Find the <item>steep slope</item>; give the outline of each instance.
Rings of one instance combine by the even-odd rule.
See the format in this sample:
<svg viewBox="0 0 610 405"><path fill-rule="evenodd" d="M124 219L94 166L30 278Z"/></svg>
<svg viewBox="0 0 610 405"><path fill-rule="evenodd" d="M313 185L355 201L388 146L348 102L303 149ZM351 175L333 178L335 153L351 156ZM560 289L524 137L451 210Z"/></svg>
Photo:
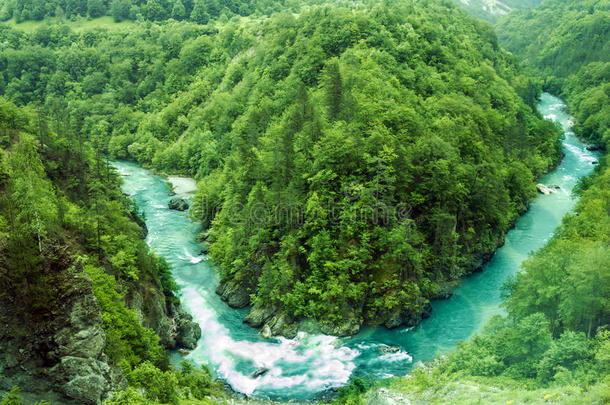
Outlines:
<svg viewBox="0 0 610 405"><path fill-rule="evenodd" d="M602 0L568 1L550 0L545 2L533 11L519 11L511 14L496 25L500 41L520 58L528 71L540 78L547 90L566 98L571 110L578 120L576 129L591 142L601 147L606 144L610 136L610 106L610 34L610 2Z"/></svg>
<svg viewBox="0 0 610 405"><path fill-rule="evenodd" d="M580 198L574 213L567 215L551 241L525 262L522 272L509 284L506 304L507 316L494 318L480 334L463 343L451 354L419 369L407 379L396 379L383 388L371 389L354 384L344 392L338 403L355 404L379 398L414 403L523 403L604 404L610 402L610 335L608 331L610 317L610 169L605 155L594 174L580 183L578 193ZM573 1L547 0L539 8L529 12L515 12L498 24L500 38L517 54L524 58L524 64L550 89L560 92L569 98L572 113L577 117L576 128L582 135L606 151L609 146L610 88L608 39L609 5L607 1Z"/></svg>
<svg viewBox="0 0 610 405"><path fill-rule="evenodd" d="M143 240L143 231L134 221L136 215L118 188L118 179L98 156L93 156L89 145L77 142L68 135L51 133L44 116L25 109L21 110L4 100L0 99L0 255L0 348L0 391L19 385L28 399L43 398L58 403L98 404L111 393L127 384L123 374L145 360L155 361L160 367L166 366L167 356L163 347L193 347L198 337L198 328L179 306L168 266L149 252ZM140 305L131 305L134 300L123 297L139 297Z"/></svg>
<svg viewBox="0 0 610 405"><path fill-rule="evenodd" d="M272 333L295 334L295 319L317 318L327 333L352 335L364 324L394 326L417 323L427 312L429 298L448 295L452 282L480 267L502 241L503 235L534 194L533 180L554 165L559 154L556 129L532 111L536 90L498 45L490 28L446 2L428 1L422 3L361 6L352 8L316 7L297 16L286 13L269 18L241 19L204 26L184 23L142 24L126 32L73 32L62 26L42 27L30 35L7 29L1 33L8 46L0 57L3 70L2 92L19 104L41 99L61 125L88 136L111 156L131 159L162 171L197 175L201 181L192 214L210 228L205 236L224 280L219 292L232 306L256 305L247 321L254 326L267 325Z"/></svg>

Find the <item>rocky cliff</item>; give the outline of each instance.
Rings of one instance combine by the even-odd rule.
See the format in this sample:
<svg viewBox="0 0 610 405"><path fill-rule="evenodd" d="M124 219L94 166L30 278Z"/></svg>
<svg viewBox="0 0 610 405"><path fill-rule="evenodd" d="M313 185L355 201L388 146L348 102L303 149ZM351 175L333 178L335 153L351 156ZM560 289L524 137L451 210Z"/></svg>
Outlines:
<svg viewBox="0 0 610 405"><path fill-rule="evenodd" d="M9 390L14 386L19 386L23 397L28 403L43 399L55 404L99 404L113 392L125 386L126 381L120 368L110 362L104 352L106 341L100 309L89 278L78 261L74 259L73 249L61 242L55 242L44 250L44 269L47 275L47 285L53 296L52 305L42 311L34 311L23 304L25 297L20 296L19 291L5 291L0 297L0 392ZM175 300L170 299L151 284L135 288L128 298L127 303L139 316L142 324L155 330L161 338L161 343L168 348L193 348L201 334L200 328ZM5 259L0 254L0 269L7 271Z"/></svg>

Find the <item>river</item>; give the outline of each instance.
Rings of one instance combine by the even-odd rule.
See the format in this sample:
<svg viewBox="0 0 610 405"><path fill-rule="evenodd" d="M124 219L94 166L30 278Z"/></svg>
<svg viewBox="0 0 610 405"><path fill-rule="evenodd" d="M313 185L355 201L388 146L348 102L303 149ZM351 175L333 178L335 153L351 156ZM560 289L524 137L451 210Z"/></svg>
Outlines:
<svg viewBox="0 0 610 405"><path fill-rule="evenodd" d="M438 352L445 353L480 329L491 316L502 312L500 290L505 281L517 272L522 261L547 242L565 214L572 209L576 201L570 195L578 179L591 173L596 154L587 150L571 130L572 117L567 114L565 105L560 99L544 93L538 108L544 116L560 124L566 133L563 145L565 157L557 168L539 181L545 184L555 184L560 186L556 193L536 198L528 210L507 234L505 245L498 250L482 271L464 279L451 298L432 302L433 314L416 328L381 329L366 328L354 337L342 338L302 333L292 340L281 338L266 340L261 338L257 331L243 324L242 320L247 311L231 309L214 293L219 279L195 239L200 229L199 225L190 221L186 213L169 210L167 205L170 198L165 180L132 163L115 161L115 166L124 177L123 191L134 199L139 209L144 212L148 229L147 242L153 250L173 265L173 272L181 291L181 302L201 325L203 335L196 349L184 357L197 364L207 364L217 376L223 378L236 390L251 396L262 398L304 400L315 396L326 389L345 384L352 375L364 375L381 378L406 374L418 361L432 360ZM384 345L396 345L402 348L400 352L381 355L378 349ZM249 375L260 367L266 367L270 371L256 380ZM182 360L182 356L175 352L171 357L174 363Z"/></svg>

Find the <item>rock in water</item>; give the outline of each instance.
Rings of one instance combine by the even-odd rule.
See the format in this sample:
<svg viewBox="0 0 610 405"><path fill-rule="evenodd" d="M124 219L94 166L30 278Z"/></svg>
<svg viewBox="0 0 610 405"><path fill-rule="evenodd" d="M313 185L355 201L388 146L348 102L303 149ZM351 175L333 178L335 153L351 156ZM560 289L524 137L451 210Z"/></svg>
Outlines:
<svg viewBox="0 0 610 405"><path fill-rule="evenodd" d="M269 369L265 367L261 367L253 372L251 375L252 378L257 378L265 374L269 371Z"/></svg>
<svg viewBox="0 0 610 405"><path fill-rule="evenodd" d="M537 191L544 195L550 195L550 194L555 192L555 190L554 189L540 183L536 185Z"/></svg>
<svg viewBox="0 0 610 405"><path fill-rule="evenodd" d="M184 199L180 198L172 198L169 202L168 206L170 210L171 209L181 211L185 211L189 209L189 205L188 204Z"/></svg>
<svg viewBox="0 0 610 405"><path fill-rule="evenodd" d="M262 337L266 339L270 339L272 336L272 334L270 326L267 324L265 324L260 333Z"/></svg>
<svg viewBox="0 0 610 405"><path fill-rule="evenodd" d="M401 350L400 346L394 345L383 345L378 348L379 353L382 354L391 354L399 352Z"/></svg>

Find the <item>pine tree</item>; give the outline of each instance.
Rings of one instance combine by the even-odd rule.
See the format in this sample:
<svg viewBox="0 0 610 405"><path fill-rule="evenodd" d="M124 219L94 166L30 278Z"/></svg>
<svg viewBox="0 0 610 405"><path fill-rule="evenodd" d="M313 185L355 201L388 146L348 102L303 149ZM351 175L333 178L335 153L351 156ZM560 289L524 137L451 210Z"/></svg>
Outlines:
<svg viewBox="0 0 610 405"><path fill-rule="evenodd" d="M330 120L337 120L340 114L343 98L343 94L342 81L338 61L333 58L326 66L326 76L325 80L326 96L326 101Z"/></svg>
<svg viewBox="0 0 610 405"><path fill-rule="evenodd" d="M174 19L178 20L182 20L184 19L186 15L186 11L184 6L181 0L176 0L173 7L171 17Z"/></svg>

